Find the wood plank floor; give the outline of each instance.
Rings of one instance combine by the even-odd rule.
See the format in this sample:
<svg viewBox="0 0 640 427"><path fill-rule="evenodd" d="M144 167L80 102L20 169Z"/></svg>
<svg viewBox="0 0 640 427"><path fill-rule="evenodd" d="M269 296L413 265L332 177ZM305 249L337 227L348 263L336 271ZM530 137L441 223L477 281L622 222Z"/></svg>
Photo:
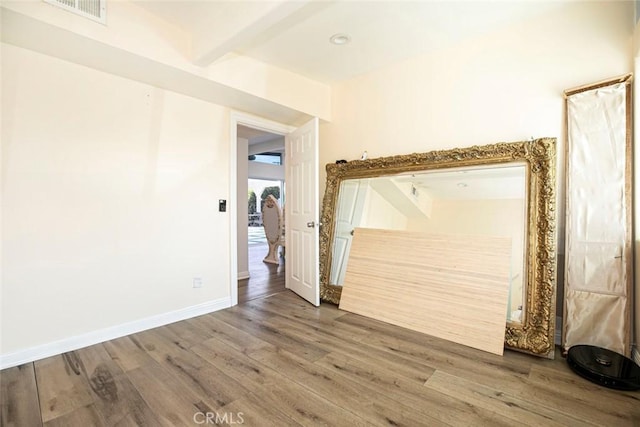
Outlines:
<svg viewBox="0 0 640 427"><path fill-rule="evenodd" d="M262 262L268 251L268 246L265 240L263 243L250 243L248 247L249 267L249 279L238 280L238 302L241 303L258 298L262 298L285 290L285 270L284 261L281 257L279 265Z"/></svg>
<svg viewBox="0 0 640 427"><path fill-rule="evenodd" d="M185 426L218 424L256 426L363 426L367 425L418 426L520 426L640 426L640 392L619 392L600 387L573 375L562 358L547 360L508 351L501 357L339 310L331 304L314 308L288 290L209 314L2 371L1 424L5 426Z"/></svg>

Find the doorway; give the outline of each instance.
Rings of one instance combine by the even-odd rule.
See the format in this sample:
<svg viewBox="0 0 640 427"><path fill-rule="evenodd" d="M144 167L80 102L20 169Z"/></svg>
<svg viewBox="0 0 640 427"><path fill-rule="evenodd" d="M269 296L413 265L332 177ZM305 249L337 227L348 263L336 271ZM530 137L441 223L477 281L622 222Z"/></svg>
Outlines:
<svg viewBox="0 0 640 427"><path fill-rule="evenodd" d="M236 142L236 156L232 166L236 171L236 206L230 203L231 211L238 214L231 216L237 224L231 226L236 235L235 239L237 258L231 272L231 296L233 305L238 303L265 296L285 290L285 266L284 259L277 265L262 262L269 251L262 225L262 199L272 193L282 207L284 203L285 191L284 185L285 177L284 163L285 155L284 137L291 131L289 127L257 118L238 114L238 118L232 121L232 140ZM256 200L251 204L249 198L251 190Z"/></svg>
<svg viewBox="0 0 640 427"><path fill-rule="evenodd" d="M252 171L252 155L249 155L248 202L248 218L246 223L248 231L247 256L246 260L239 259L238 292L238 303L246 302L251 300L268 296L285 290L285 272L284 253L282 247L277 255L278 264L263 261L269 250L262 219L262 214L266 197L272 194L279 202L280 209L284 206L284 180L270 180L253 178ZM241 275L241 261L247 262L247 275ZM239 224L239 232L243 225Z"/></svg>
<svg viewBox="0 0 640 427"><path fill-rule="evenodd" d="M244 257L244 247L238 247L248 241L248 236L244 235L245 225L248 219L247 200L248 191L244 183L248 181L248 171L244 169L249 156L249 142L238 143L238 130L242 131L246 128L269 133L283 137L285 145L286 161L283 169L287 177L286 191L289 199L285 222L286 226L285 238L288 249L286 259L285 286L315 306L319 305L319 233L318 164L319 119L315 117L300 127L295 128L243 113L233 112L231 116L230 141L231 145L230 158L230 194L233 195L228 205L232 214L229 219L230 231L230 293L231 305L238 304L238 260Z"/></svg>
<svg viewBox="0 0 640 427"><path fill-rule="evenodd" d="M284 259L280 259L280 264L266 263L263 260L268 250L268 245L264 237L264 233L260 233L261 227L253 227L249 229L248 261L249 277L242 279L238 278L238 303L243 303L254 299L266 297L286 290L285 283L285 275L286 273Z"/></svg>

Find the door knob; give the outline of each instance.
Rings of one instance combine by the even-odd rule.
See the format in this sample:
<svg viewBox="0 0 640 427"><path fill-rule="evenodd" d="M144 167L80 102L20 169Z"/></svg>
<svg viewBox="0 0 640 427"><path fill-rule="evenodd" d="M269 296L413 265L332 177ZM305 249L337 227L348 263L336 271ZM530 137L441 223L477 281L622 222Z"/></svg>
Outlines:
<svg viewBox="0 0 640 427"><path fill-rule="evenodd" d="M313 221L309 222L306 223L307 227L312 228L316 227L315 226L315 222Z"/></svg>

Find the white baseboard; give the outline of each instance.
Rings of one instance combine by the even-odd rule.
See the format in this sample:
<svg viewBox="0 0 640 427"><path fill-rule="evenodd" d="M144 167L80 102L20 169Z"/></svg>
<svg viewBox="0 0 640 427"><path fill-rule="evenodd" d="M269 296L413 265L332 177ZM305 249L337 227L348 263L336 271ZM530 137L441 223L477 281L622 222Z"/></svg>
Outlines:
<svg viewBox="0 0 640 427"><path fill-rule="evenodd" d="M98 330L14 352L0 355L0 370L71 351L146 330L220 310L231 306L230 296L220 299L153 316L119 325Z"/></svg>
<svg viewBox="0 0 640 427"><path fill-rule="evenodd" d="M242 280L250 278L250 276L249 271L240 271L242 272L238 272L238 276L237 278L238 280Z"/></svg>
<svg viewBox="0 0 640 427"><path fill-rule="evenodd" d="M640 344L636 344L635 348L633 349L632 354L633 359L637 365L638 364L640 367L640 348L639 346Z"/></svg>

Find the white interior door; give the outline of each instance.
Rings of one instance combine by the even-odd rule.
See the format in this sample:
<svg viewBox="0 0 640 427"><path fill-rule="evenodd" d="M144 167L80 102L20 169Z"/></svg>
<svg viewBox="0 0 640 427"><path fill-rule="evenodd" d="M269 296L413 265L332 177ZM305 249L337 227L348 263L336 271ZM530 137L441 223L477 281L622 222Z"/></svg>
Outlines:
<svg viewBox="0 0 640 427"><path fill-rule="evenodd" d="M368 184L362 180L352 180L343 181L340 188L338 205L340 208L337 213L331 274L330 279L331 284L338 285L342 285L344 280L354 229L360 225L366 193L368 189Z"/></svg>
<svg viewBox="0 0 640 427"><path fill-rule="evenodd" d="M319 293L319 229L318 153L319 125L318 118L314 119L287 135L285 139L286 165L286 175L287 203L285 211L286 219L286 267L285 286L316 306L320 304Z"/></svg>

